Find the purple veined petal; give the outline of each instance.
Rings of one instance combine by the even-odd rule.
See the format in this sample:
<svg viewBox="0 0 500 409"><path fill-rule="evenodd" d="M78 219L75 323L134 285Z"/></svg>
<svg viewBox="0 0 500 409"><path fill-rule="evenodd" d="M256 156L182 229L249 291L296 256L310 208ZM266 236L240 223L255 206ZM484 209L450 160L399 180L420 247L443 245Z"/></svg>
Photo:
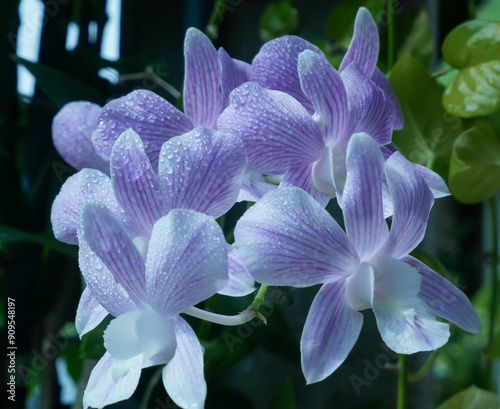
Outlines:
<svg viewBox="0 0 500 409"><path fill-rule="evenodd" d="M377 64L379 49L379 37L376 23L368 10L364 7L360 7L357 14L354 25L354 30L352 40L340 66L339 71L340 73L353 62L359 65L364 73L370 78Z"/></svg>
<svg viewBox="0 0 500 409"><path fill-rule="evenodd" d="M108 314L108 311L95 299L88 286L83 290L76 313L75 326L80 338L84 335L92 330L99 325Z"/></svg>
<svg viewBox="0 0 500 409"><path fill-rule="evenodd" d="M80 219L80 212L83 205L87 200L94 199L103 203L110 209L114 216L130 229L134 230L134 226L127 217L117 201L113 191L110 178L100 171L93 169L84 169L67 179L61 188L52 205L51 214L51 223L55 237L59 240L69 244L78 244L77 231Z"/></svg>
<svg viewBox="0 0 500 409"><path fill-rule="evenodd" d="M242 183L239 195L238 194L237 202L245 201L256 202L265 194L278 188L278 185L267 182L262 174L257 172L246 171L243 175L242 179Z"/></svg>
<svg viewBox="0 0 500 409"><path fill-rule="evenodd" d="M230 96L230 104L220 116L217 125L217 129L238 136L243 142L247 150L249 170L264 173L283 173L290 166L311 163L317 160L324 146L323 138L318 125L302 105L291 96L279 91L270 91L255 83L248 82L233 90Z"/></svg>
<svg viewBox="0 0 500 409"><path fill-rule="evenodd" d="M321 123L325 137L325 142L335 143L336 140L343 137L345 133L349 131L352 126L350 122L349 111L346 92L344 85L338 73L329 62L324 55L310 50L305 50L298 57L298 69L300 84L304 93L311 102L315 112L315 119Z"/></svg>
<svg viewBox="0 0 500 409"><path fill-rule="evenodd" d="M121 285L117 283L112 273L98 256L93 252L82 233L80 228L78 232L79 238L79 250L78 257L80 270L88 287L96 301L113 316L118 316L134 309L137 307L128 294Z"/></svg>
<svg viewBox="0 0 500 409"><path fill-rule="evenodd" d="M174 357L164 368L162 374L163 382L166 390L171 399L182 408L202 409L204 405L207 391L206 382L204 377L203 350L194 332L188 324L180 317L176 316L172 320L176 336L177 346Z"/></svg>
<svg viewBox="0 0 500 409"><path fill-rule="evenodd" d="M419 297L425 301L436 315L454 323L464 330L473 333L479 333L481 330L481 323L477 313L469 300L465 294L447 280L413 257L407 256L401 260L418 270L422 278L422 282Z"/></svg>
<svg viewBox="0 0 500 409"><path fill-rule="evenodd" d="M90 168L97 169L105 173L109 173L109 164L100 157L95 150L92 144L91 135L98 122L98 117L101 111L100 105L85 101L78 101L65 104L55 116L52 123L52 136L54 145L59 154L65 159L65 161L78 170L85 168Z"/></svg>
<svg viewBox="0 0 500 409"><path fill-rule="evenodd" d="M185 77L183 98L184 102L184 108L186 115L192 122L194 126L206 126L214 129L218 115L222 110L222 96L220 87L221 83L221 68L217 51L209 39L202 32L192 27L187 30L184 45L185 69Z"/></svg>
<svg viewBox="0 0 500 409"><path fill-rule="evenodd" d="M301 166L290 167L283 177L279 188L290 187L298 187L305 191L315 199L322 207L326 207L331 198L335 196L335 193L325 192L319 189L316 184L314 178L315 163ZM332 167L332 173L333 171L333 165Z"/></svg>
<svg viewBox="0 0 500 409"><path fill-rule="evenodd" d="M165 205L158 179L144 150L143 144L140 137L130 128L124 132L116 141L111 156L111 178L114 191L118 201L125 211L140 229L136 234L140 235L149 236L156 220L160 218L165 212Z"/></svg>
<svg viewBox="0 0 500 409"><path fill-rule="evenodd" d="M227 245L228 253L228 269L229 277L228 284L221 290L217 293L224 295L239 297L249 294L255 291L255 281L248 271L244 264L242 262L236 249L229 244Z"/></svg>
<svg viewBox="0 0 500 409"><path fill-rule="evenodd" d="M429 187L435 199L445 197L451 194L443 178L433 171L424 166L418 164L414 164L417 171L422 177L426 183Z"/></svg>
<svg viewBox="0 0 500 409"><path fill-rule="evenodd" d="M129 295L132 301L139 307L147 305L145 286L145 264L142 256L121 224L112 215L108 208L100 202L90 201L83 206L81 214L81 229L82 237L94 253L98 256L113 275L116 282L120 284ZM97 296L92 287L91 288L95 296Z"/></svg>
<svg viewBox="0 0 500 409"><path fill-rule="evenodd" d="M397 130L402 128L404 124L404 117L398 100L394 92L388 79L377 66L376 66L370 79L384 92L386 98L392 109L392 127Z"/></svg>
<svg viewBox="0 0 500 409"><path fill-rule="evenodd" d="M366 76L358 65L354 63L346 67L341 73L341 77L346 89L348 101L353 123L352 133L359 132L365 132L375 139L379 145L385 145L390 143L392 135L392 111L383 91L377 86Z"/></svg>
<svg viewBox="0 0 500 409"><path fill-rule="evenodd" d="M251 80L258 83L268 89L283 91L292 96L302 104L307 109L312 112L313 110L311 103L304 94L301 88L297 69L298 55L305 50L311 50L319 54L323 54L319 48L305 40L299 37L293 36L285 36L270 41L263 45L258 53L252 61L252 71Z"/></svg>
<svg viewBox="0 0 500 409"><path fill-rule="evenodd" d="M345 280L339 280L331 283L324 284L317 294L310 308L303 331L301 341L301 353L302 369L308 384L318 382L324 379L334 372L345 360L359 336L364 318L362 314L350 308L345 300Z"/></svg>
<svg viewBox="0 0 500 409"><path fill-rule="evenodd" d="M398 152L396 152L386 161L385 172L393 203L394 211L390 232L383 249L386 255L396 258L400 258L409 254L422 240L424 236L430 211L434 200L431 192L424 180L417 171L414 165Z"/></svg>
<svg viewBox="0 0 500 409"><path fill-rule="evenodd" d="M149 245L146 267L146 285L150 302L155 310L166 317L170 317L181 312L210 297L227 285L228 277L228 255L225 240L222 231L214 219L209 216L192 210L182 209L173 209L155 224Z"/></svg>
<svg viewBox="0 0 500 409"><path fill-rule="evenodd" d="M139 365L132 367L126 372L120 376L116 376L114 368L114 360L110 354L106 352L104 356L99 361L92 371L84 393L83 402L84 409L91 408L101 408L110 404L130 398L138 385L141 373L141 366Z"/></svg>
<svg viewBox="0 0 500 409"><path fill-rule="evenodd" d="M384 160L380 149L375 141L368 135L364 133L353 134L347 148L346 161L347 174L345 186L342 195L342 205L347 235L357 251L361 260L369 256L383 244L388 235L388 228L384 218L382 202L382 179L384 168Z"/></svg>
<svg viewBox="0 0 500 409"><path fill-rule="evenodd" d="M217 117L229 103L229 95L231 91L245 82L249 81L251 66L247 63L238 60L232 59L226 51L222 47L217 51L221 66L220 90L222 94L221 111L217 113Z"/></svg>
<svg viewBox="0 0 500 409"><path fill-rule="evenodd" d="M203 127L199 127L190 132L172 139L164 144L160 153L159 172L160 185L168 209L182 208L195 210L217 218L225 213L233 206L236 201L240 190L242 177L246 167L247 159L244 145L240 139L230 134Z"/></svg>
<svg viewBox="0 0 500 409"><path fill-rule="evenodd" d="M98 119L99 123L92 135L92 141L97 152L105 161L109 162L114 144L120 135L126 130L131 128L141 137L146 152L154 169L158 163L158 155L163 144L172 137L183 134L193 128L191 121L180 111L163 98L149 90L136 90L124 96L109 102L104 106Z"/></svg>
<svg viewBox="0 0 500 409"><path fill-rule="evenodd" d="M428 351L437 349L446 343L449 337L449 325L438 321L431 309L423 299L418 296L421 287L422 277L414 268L402 261L387 257L381 257L377 262L378 278L375 283L375 290L373 302L373 309L381 336L388 347L397 353L410 354L422 351Z"/></svg>
<svg viewBox="0 0 500 409"><path fill-rule="evenodd" d="M240 219L235 228L235 240L241 259L252 275L257 281L267 285L312 285L331 281L350 274L352 269L357 265L358 259L345 234L336 222L317 201L300 188L281 188L267 194L246 212Z"/></svg>

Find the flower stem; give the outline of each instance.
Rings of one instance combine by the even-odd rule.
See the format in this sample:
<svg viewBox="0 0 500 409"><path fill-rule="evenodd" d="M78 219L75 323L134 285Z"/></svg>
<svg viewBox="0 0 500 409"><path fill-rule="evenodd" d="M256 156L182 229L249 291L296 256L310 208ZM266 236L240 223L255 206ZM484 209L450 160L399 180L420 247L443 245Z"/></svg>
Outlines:
<svg viewBox="0 0 500 409"><path fill-rule="evenodd" d="M398 382L397 405L397 409L406 409L407 384L408 378L408 373L407 356L403 354L399 354L398 367Z"/></svg>
<svg viewBox="0 0 500 409"><path fill-rule="evenodd" d="M194 307L190 307L182 312L188 315L217 324L231 326L235 326L243 324L249 321L253 318L257 316L256 311L250 308L247 309L239 314L232 316L218 314L207 311Z"/></svg>
<svg viewBox="0 0 500 409"><path fill-rule="evenodd" d="M222 325L235 326L243 324L256 317L262 320L266 325L266 319L258 310L263 300L269 286L262 284L253 302L245 311L233 316L223 315L207 311L194 307L190 307L182 312L184 313L203 320Z"/></svg>
<svg viewBox="0 0 500 409"><path fill-rule="evenodd" d="M408 377L407 378L408 382L415 382L425 377L432 367L436 358L438 354L438 350L434 350L429 356L427 360L424 364L417 372L413 373L408 373Z"/></svg>
<svg viewBox="0 0 500 409"><path fill-rule="evenodd" d="M395 54L395 22L394 7L393 0L388 0L387 4L388 18L388 45L387 72L392 68L394 64Z"/></svg>

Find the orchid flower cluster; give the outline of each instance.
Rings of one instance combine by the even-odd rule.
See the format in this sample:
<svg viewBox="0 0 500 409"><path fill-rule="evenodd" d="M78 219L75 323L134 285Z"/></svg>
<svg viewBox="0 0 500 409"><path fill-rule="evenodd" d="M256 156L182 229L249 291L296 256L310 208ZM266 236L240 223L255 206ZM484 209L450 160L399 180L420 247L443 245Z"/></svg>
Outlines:
<svg viewBox="0 0 500 409"><path fill-rule="evenodd" d="M250 64L232 59L224 49L216 50L205 35L193 27L187 31L184 47L185 62L184 113L150 90L136 90L101 107L86 101L67 104L53 120L53 139L58 152L79 171L66 180L53 204L51 218L56 239L79 246L79 265L87 286L81 296L75 323L81 337L93 329L109 314L113 317L103 336L106 352L92 371L84 396L84 407L101 407L130 397L136 388L143 368L163 364L162 378L167 393L180 408L203 408L206 395L202 348L196 335L181 313L222 324L238 325L259 314L251 308L237 316L223 316L194 307L217 293L237 297L253 293L257 285L304 286L322 284L310 308L301 339L301 363L308 384L324 380L343 363L358 338L363 322L362 310L372 308L383 340L394 352L406 354L437 349L448 341L449 325L435 317L441 317L472 333L480 332L479 318L463 292L408 253L422 241L434 199L449 194L445 182L435 173L404 158L391 142L392 131L404 125L400 106L384 74L377 67L379 40L376 24L369 12L362 7L356 17L353 39L338 70L334 69L320 49L299 37L285 36L266 43ZM228 244L217 221L238 201L256 202L239 220L234 231L235 243ZM345 232L324 208L332 198L342 209Z"/></svg>

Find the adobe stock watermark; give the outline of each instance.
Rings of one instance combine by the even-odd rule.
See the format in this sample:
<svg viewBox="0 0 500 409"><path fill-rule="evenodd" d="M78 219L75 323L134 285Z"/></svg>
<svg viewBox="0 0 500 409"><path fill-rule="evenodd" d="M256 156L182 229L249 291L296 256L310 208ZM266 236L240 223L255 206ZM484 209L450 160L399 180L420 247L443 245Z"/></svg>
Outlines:
<svg viewBox="0 0 500 409"><path fill-rule="evenodd" d="M361 395L361 389L364 387L369 386L379 378L383 371L393 368L398 357L398 354L390 349L383 341L379 345L384 352L379 353L372 361L364 359L364 367L362 375L350 374L349 379L358 397ZM460 301L452 292L447 289L443 288L436 295L434 299L430 301L426 301L433 311L436 314L440 315L440 312L444 312L449 309L449 305L453 303L459 303Z"/></svg>
<svg viewBox="0 0 500 409"><path fill-rule="evenodd" d="M39 376L49 363L54 361L59 355L61 350L65 348L68 345L69 341L66 337L52 334L48 334L43 340L41 350L39 351L33 348L31 351L31 359L28 365L23 365L21 364L17 366L16 374L22 381L24 385L28 385L28 381L31 376Z"/></svg>
<svg viewBox="0 0 500 409"><path fill-rule="evenodd" d="M246 323L237 327L235 335L227 331L222 334L226 346L231 354L235 351L235 346L239 344L243 344L254 332L256 328L260 327L264 321L259 319L259 320L252 319ZM264 299L259 309L263 316L267 319L273 314L277 305L286 303L289 299L289 295L278 288L273 288L265 295L270 295Z"/></svg>
<svg viewBox="0 0 500 409"><path fill-rule="evenodd" d="M448 135L445 131L444 126L438 126L431 131L430 136L423 139L417 139L416 141L417 149L413 150L408 157L410 161L426 166L428 163L429 152L436 152L438 146L444 143L448 140ZM461 125L461 121L460 117L454 115L444 111L442 119L444 123L449 124L449 128L456 131Z"/></svg>

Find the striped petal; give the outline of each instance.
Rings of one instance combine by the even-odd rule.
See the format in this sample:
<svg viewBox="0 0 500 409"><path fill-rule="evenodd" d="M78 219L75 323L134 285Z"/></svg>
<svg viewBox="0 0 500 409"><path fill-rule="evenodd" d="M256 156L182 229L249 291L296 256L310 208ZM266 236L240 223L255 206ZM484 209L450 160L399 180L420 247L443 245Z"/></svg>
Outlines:
<svg viewBox="0 0 500 409"><path fill-rule="evenodd" d="M331 141L333 144L338 139L343 137L345 133L349 131L351 127L347 97L342 79L323 54L316 53L310 50L306 50L301 53L298 58L298 70L301 86L304 93L311 102L315 112L315 119L321 124L325 137L325 141Z"/></svg>
<svg viewBox="0 0 500 409"><path fill-rule="evenodd" d="M146 267L146 284L148 295L148 299L155 310L165 317L171 317L200 302L210 297L227 285L228 277L228 256L225 239L219 226L212 217L191 210L181 209L173 209L155 224L149 245Z"/></svg>
<svg viewBox="0 0 500 409"><path fill-rule="evenodd" d="M388 228L384 218L382 200L382 179L384 167L384 161L382 153L376 142L371 137L364 133L360 133L352 136L347 149L346 160L347 176L342 198L344 218L347 235L357 251L361 259L365 258L370 255L382 245L388 236Z"/></svg>
<svg viewBox="0 0 500 409"><path fill-rule="evenodd" d="M404 158L399 152L395 152L386 162L385 171L388 184L393 202L394 213L389 235L384 247L385 254L396 258L400 258L409 254L422 240L424 236L430 211L434 200L431 192L427 184L422 177L417 171L413 163Z"/></svg>
<svg viewBox="0 0 500 409"><path fill-rule="evenodd" d="M82 209L81 224L82 239L87 243L89 247L102 261L112 274L116 282L122 286L137 306L147 305L145 286L145 266L144 261L139 251L135 246L123 227L112 215L108 208L101 203L92 201L86 203ZM92 288L93 294L97 295Z"/></svg>
<svg viewBox="0 0 500 409"><path fill-rule="evenodd" d="M303 371L308 384L318 382L326 378L341 365L348 355L359 336L363 321L363 315L349 307L345 299L345 280L339 280L335 282L323 285L314 299L308 314L301 339L301 358Z"/></svg>
<svg viewBox="0 0 500 409"><path fill-rule="evenodd" d="M52 123L52 137L55 148L65 161L78 170L85 168L90 168L97 169L105 173L109 173L109 164L102 159L97 153L92 145L91 136L94 129L98 124L98 117L101 111L100 105L85 101L77 101L65 104L55 116Z"/></svg>
<svg viewBox="0 0 500 409"><path fill-rule="evenodd" d="M144 144L144 148L154 168L158 165L158 155L162 144L174 136L180 135L194 128L191 122L184 114L163 98L149 90L136 90L120 98L115 99L107 103L103 108L98 119L99 123L92 135L92 141L97 152L105 161L109 162L114 144L120 135L130 127L141 137Z"/></svg>
<svg viewBox="0 0 500 409"><path fill-rule="evenodd" d="M311 163L317 160L324 146L323 139L317 124L301 104L291 96L279 91L270 91L255 83L250 82L242 85L231 93L229 107L220 115L217 125L217 129L237 136L244 142L248 156L248 170L264 173L283 173L290 166Z"/></svg>
<svg viewBox="0 0 500 409"><path fill-rule="evenodd" d="M313 110L311 103L301 89L297 67L298 58L299 54L305 50L311 50L319 54L323 54L319 48L305 40L296 36L285 36L270 41L264 44L252 62L252 69L251 80L258 83L268 89L283 91L296 99L305 107L311 111Z"/></svg>
<svg viewBox="0 0 500 409"><path fill-rule="evenodd" d="M135 230L135 226L127 217L118 202L114 194L110 178L100 171L93 169L83 169L66 180L59 193L54 200L51 211L51 222L54 236L59 240L69 244L78 244L77 232L80 220L80 212L83 205L87 200L94 199L106 205L117 219L124 225L131 230Z"/></svg>
<svg viewBox="0 0 500 409"><path fill-rule="evenodd" d="M341 78L346 88L350 111L354 126L351 133L362 132L367 133L381 145L385 145L390 143L392 135L392 111L383 91L377 86L365 75L357 64L350 64L341 74Z"/></svg>
<svg viewBox="0 0 500 409"><path fill-rule="evenodd" d="M368 10L364 7L360 7L357 14L354 25L354 30L352 40L340 66L339 71L340 73L353 62L360 66L361 70L370 78L377 64L379 49L379 37L376 23Z"/></svg>
<svg viewBox="0 0 500 409"><path fill-rule="evenodd" d="M95 298L87 286L83 291L77 309L75 320L75 326L80 338L84 335L92 330L100 324L108 314L108 312Z"/></svg>
<svg viewBox="0 0 500 409"><path fill-rule="evenodd" d="M434 350L445 344L449 337L449 325L438 321L431 309L423 299L418 296L421 287L422 277L415 269L402 261L387 257L381 257L377 263L378 277L375 282L375 289L373 303L373 309L381 336L387 346L397 353L412 354L417 352Z"/></svg>
<svg viewBox="0 0 500 409"><path fill-rule="evenodd" d="M161 187L168 209L182 208L195 210L212 216L216 218L227 212L234 204L238 197L247 161L245 148L240 139L229 134L202 127L198 127L192 131L181 136L172 139L163 145L160 155L159 171Z"/></svg>
<svg viewBox="0 0 500 409"><path fill-rule="evenodd" d="M281 188L267 194L244 214L235 226L235 240L241 259L256 280L267 285L311 285L331 281L349 274L358 261L354 251L350 245L345 234L335 221L316 200L299 188Z"/></svg>
<svg viewBox="0 0 500 409"><path fill-rule="evenodd" d="M156 220L160 218L164 213L165 206L159 183L148 158L145 153L143 144L140 137L130 128L120 136L115 143L111 157L111 176L113 188L118 201L128 215L138 227L137 235L144 236L149 236Z"/></svg>
<svg viewBox="0 0 500 409"><path fill-rule="evenodd" d="M465 294L447 280L418 260L408 255L401 260L418 270L422 278L422 282L419 297L425 301L436 315L454 323L466 331L473 333L479 333L481 330L481 323L477 313L469 300Z"/></svg>
<svg viewBox="0 0 500 409"><path fill-rule="evenodd" d="M95 408L100 408L130 398L138 385L141 373L141 367L139 362L125 370L116 371L117 364L111 355L106 352L93 369L84 392L83 401L83 407L86 409L90 407ZM120 372L119 376L116 372Z"/></svg>
<svg viewBox="0 0 500 409"><path fill-rule="evenodd" d="M164 368L162 372L162 377L165 388L171 399L182 408L203 409L207 391L206 382L204 378L203 349L194 332L188 324L181 317L174 317L172 321L175 333L177 343L177 347L174 356Z"/></svg>
<svg viewBox="0 0 500 409"><path fill-rule="evenodd" d="M192 27L187 30L184 45L185 71L184 90L183 97L186 116L190 119L194 126L206 126L214 129L218 114L222 111L222 97L220 88L221 82L221 69L218 56L217 51L208 38L198 29Z"/></svg>

